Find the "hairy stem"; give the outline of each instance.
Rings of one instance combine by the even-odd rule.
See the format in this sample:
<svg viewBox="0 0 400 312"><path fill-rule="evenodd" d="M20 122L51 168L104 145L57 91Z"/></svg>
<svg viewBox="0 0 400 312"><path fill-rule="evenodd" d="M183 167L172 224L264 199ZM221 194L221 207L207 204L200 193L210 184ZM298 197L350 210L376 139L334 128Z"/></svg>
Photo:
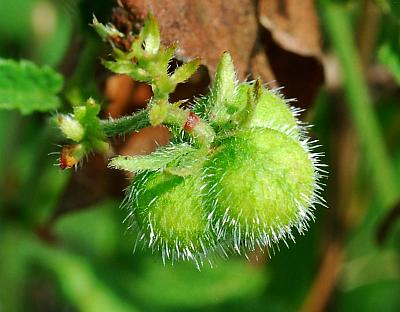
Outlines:
<svg viewBox="0 0 400 312"><path fill-rule="evenodd" d="M153 125L161 124L180 127L186 131L196 140L203 145L209 145L213 142L215 135L213 128L208 124L199 118L197 116L197 121L191 130L185 128L190 120L190 116L194 116L188 111L174 107L170 104L166 104L167 111L165 115L160 117L155 123L149 115L150 110L146 109L132 115L123 117L118 119L101 120L101 126L106 136L110 137L131 132L138 131L146 127ZM154 116L154 106L153 108L153 114ZM157 112L155 114L161 114Z"/></svg>
<svg viewBox="0 0 400 312"><path fill-rule="evenodd" d="M118 119L114 119L102 120L101 126L104 132L107 137L111 137L117 135L123 134L140 130L151 125L149 119L148 110L143 110L132 115L123 117Z"/></svg>

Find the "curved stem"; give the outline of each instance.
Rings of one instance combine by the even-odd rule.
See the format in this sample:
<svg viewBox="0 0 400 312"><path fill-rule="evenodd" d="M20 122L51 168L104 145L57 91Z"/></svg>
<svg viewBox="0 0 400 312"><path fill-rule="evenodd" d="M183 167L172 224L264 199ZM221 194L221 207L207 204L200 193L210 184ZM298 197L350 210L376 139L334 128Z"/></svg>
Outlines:
<svg viewBox="0 0 400 312"><path fill-rule="evenodd" d="M207 123L196 116L197 120L196 122L190 130L185 128L190 119L194 114L190 112L173 106L174 105L166 104L166 112L158 111L157 110L160 106L157 104L152 107L153 110L146 109L132 115L123 117L118 119L101 120L101 127L107 137L111 137L116 135L125 134L131 132L138 131L146 127L154 125L161 124L180 127L189 133L196 140L203 145L209 145L213 142L215 135L213 128ZM152 110L154 116L155 115L161 115L165 114L165 116L159 116L154 121L150 116Z"/></svg>

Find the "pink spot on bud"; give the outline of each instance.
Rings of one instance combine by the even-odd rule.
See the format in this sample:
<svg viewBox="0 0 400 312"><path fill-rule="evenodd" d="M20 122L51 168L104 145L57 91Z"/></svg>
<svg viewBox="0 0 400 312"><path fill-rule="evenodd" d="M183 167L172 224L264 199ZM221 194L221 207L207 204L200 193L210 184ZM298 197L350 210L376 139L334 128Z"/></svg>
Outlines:
<svg viewBox="0 0 400 312"><path fill-rule="evenodd" d="M190 112L188 116L185 124L184 125L183 129L187 132L192 132L195 126L199 123L200 119L197 115L192 112Z"/></svg>

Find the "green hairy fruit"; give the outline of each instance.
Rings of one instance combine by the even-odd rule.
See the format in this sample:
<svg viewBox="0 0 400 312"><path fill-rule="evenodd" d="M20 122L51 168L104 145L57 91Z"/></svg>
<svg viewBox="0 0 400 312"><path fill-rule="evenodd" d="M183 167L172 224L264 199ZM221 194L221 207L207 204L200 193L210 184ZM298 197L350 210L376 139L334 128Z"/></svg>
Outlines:
<svg viewBox="0 0 400 312"><path fill-rule="evenodd" d="M125 204L131 212L132 222L140 231L138 238L144 241L148 247L161 252L163 258L194 260L198 265L203 263L211 251L218 251L218 246L207 219L207 212L203 205L200 190L200 178L196 175L192 175L185 178L163 172L146 172L138 175L128 192L128 199Z"/></svg>
<svg viewBox="0 0 400 312"><path fill-rule="evenodd" d="M226 237L233 241L233 248L240 253L243 248L253 250L259 246L270 246L282 239L294 239L292 233L292 227L296 227L300 233L306 228L307 224L312 215L312 205L316 180L313 163L307 151L299 142L288 136L273 129L267 128L259 128L236 133L221 144L205 165L203 177L205 185L204 192L204 198L212 219L212 223L219 237Z"/></svg>
<svg viewBox="0 0 400 312"><path fill-rule="evenodd" d="M294 138L299 138L301 130L300 123L296 117L301 110L290 107L284 98L276 91L270 91L264 88L261 88L260 95L251 120L248 127L255 128L260 127L273 129L284 133Z"/></svg>
<svg viewBox="0 0 400 312"><path fill-rule="evenodd" d="M281 242L295 241L296 232L303 235L308 228L317 204L325 205L321 193L322 189L320 181L325 173L319 160L321 153L313 152L317 145L308 139L307 132L308 127L298 119L301 110L291 107L278 90L270 90L258 80L238 82L231 55L223 53L208 94L196 99L187 109L182 108L182 102L170 103L169 96L175 89L177 84L185 81L194 73L200 64L199 60L193 60L183 64L171 73L168 67L176 49L176 45L165 47L161 45L159 29L154 17L149 15L142 30L136 36L129 51L120 51L114 43L115 38L125 36L112 25L102 25L95 18L93 25L102 38L110 43L114 51L112 61L103 61L104 65L114 73L125 74L152 86L154 95L145 110L119 119L100 120L97 116L98 110L91 100L84 105L74 106L74 114L58 116L59 127L66 137L74 141L75 145L65 147L65 158L60 160L62 168L72 167L89 152L107 148L106 138L136 131L148 126L163 124L171 130L171 143L145 156L117 156L111 159L109 167L131 172L135 174L122 205L128 212L130 226L136 233L139 244L161 254L164 261L190 260L195 262L198 268L216 257L228 258L230 254L247 254L257 248L268 250Z"/></svg>

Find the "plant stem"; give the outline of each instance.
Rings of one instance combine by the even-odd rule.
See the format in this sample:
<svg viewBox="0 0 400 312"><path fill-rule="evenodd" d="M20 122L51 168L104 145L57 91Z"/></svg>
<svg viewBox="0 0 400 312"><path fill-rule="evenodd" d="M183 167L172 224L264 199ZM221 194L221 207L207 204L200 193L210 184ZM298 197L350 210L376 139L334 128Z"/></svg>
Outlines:
<svg viewBox="0 0 400 312"><path fill-rule="evenodd" d="M351 115L354 124L372 174L372 182L377 192L379 198L385 210L389 208L396 200L399 196L396 186L396 182L394 174L394 169L388 156L381 131L373 109L372 100L370 96L367 84L364 78L360 59L353 36L352 28L344 7L341 5L332 3L331 1L321 1L322 5L322 11L328 36L339 60L341 68L347 102Z"/></svg>
<svg viewBox="0 0 400 312"><path fill-rule="evenodd" d="M101 126L106 136L109 137L113 136L141 130L142 129L151 125L148 114L148 110L142 110L132 115L123 117L118 119L114 119L102 120Z"/></svg>
<svg viewBox="0 0 400 312"><path fill-rule="evenodd" d="M138 131L146 127L153 125L161 124L175 126L183 128L189 115L189 111L173 107L172 105L166 103L166 109L167 109L165 117L160 118L155 124L149 116L150 110L146 109L132 115L123 117L118 119L114 119L102 120L101 126L106 136L110 137L131 132ZM203 145L209 145L214 139L215 133L212 127L201 119L199 121L190 133L194 139L198 140Z"/></svg>

